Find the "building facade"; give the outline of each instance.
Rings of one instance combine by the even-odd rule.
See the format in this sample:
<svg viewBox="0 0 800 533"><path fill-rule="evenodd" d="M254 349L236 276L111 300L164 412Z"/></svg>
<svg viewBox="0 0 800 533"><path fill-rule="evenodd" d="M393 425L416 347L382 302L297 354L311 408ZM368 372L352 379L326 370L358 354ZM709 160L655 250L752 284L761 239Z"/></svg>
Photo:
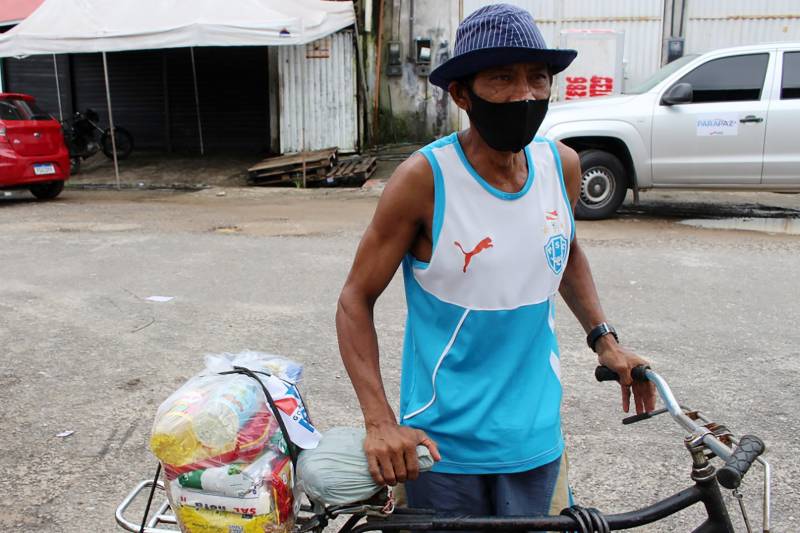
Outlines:
<svg viewBox="0 0 800 533"><path fill-rule="evenodd" d="M757 2L745 0L614 0L506 0L531 12L549 45L557 48L562 42L564 33L573 30L612 30L621 34L623 41L620 67L622 74L620 90L634 86L647 78L668 61L668 44L681 47L680 54L696 54L723 47L778 41L800 41L800 0L772 0ZM468 125L466 116L458 111L444 92L428 84L424 73L445 61L451 52L459 20L489 2L482 0L375 0L369 12L373 22L365 24L374 53L366 70L372 74L381 55L379 81L371 80L370 87L379 100L376 132L379 143L407 140L423 142ZM428 66L421 65L417 50L420 45L429 45ZM569 71L555 80L556 94ZM389 49L394 46L400 50L399 57Z"/></svg>

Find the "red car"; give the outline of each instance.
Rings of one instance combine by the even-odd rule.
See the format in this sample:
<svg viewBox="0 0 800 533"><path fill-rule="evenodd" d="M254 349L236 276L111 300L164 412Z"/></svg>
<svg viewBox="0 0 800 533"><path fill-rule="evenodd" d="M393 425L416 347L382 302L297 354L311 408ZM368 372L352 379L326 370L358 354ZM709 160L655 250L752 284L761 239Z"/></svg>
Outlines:
<svg viewBox="0 0 800 533"><path fill-rule="evenodd" d="M64 182L69 178L70 168L69 154L64 139L60 123L49 114L38 107L33 96L11 93L0 93L0 189L29 189L33 195L40 199L51 199L57 197L64 188Z"/></svg>

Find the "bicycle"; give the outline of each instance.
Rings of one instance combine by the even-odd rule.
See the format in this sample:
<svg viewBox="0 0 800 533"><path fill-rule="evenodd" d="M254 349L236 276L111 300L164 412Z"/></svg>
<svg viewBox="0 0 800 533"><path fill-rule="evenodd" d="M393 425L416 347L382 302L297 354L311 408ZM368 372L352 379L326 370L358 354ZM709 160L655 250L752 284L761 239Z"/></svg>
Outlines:
<svg viewBox="0 0 800 533"><path fill-rule="evenodd" d="M755 461L762 465L764 478L762 533L770 531L771 497L771 466L761 455L766 448L758 437L746 435L738 439L723 425L714 422L699 410L692 410L678 403L665 379L648 367L640 366L632 370L633 380L653 382L664 405L661 409L625 418L623 424L629 425L667 412L688 433L683 440L692 460L691 478L694 484L656 503L633 511L607 515L593 508L574 506L563 510L560 515L521 517L458 517L438 515L434 510L394 507L390 489L386 488L369 500L346 505L325 506L316 501L303 506L292 533L322 533L333 519L348 517L337 533L364 533L368 531L477 530L495 529L525 531L563 531L585 533L603 533L647 525L679 512L698 503L703 503L707 518L692 533L733 533L734 529L720 487L731 490L738 501L748 533L753 531L738 487ZM161 503L153 516L148 516L154 491L164 489L163 482L156 480L147 480L139 483L116 509L116 521L124 530L134 533L174 533L175 529L166 529L159 526L176 526L177 520L170 511L168 500ZM128 508L145 490L151 493L141 523L133 523L124 516ZM596 369L595 376L598 381L618 380L618 375L602 365ZM710 463L715 458L725 461L725 465L718 469Z"/></svg>

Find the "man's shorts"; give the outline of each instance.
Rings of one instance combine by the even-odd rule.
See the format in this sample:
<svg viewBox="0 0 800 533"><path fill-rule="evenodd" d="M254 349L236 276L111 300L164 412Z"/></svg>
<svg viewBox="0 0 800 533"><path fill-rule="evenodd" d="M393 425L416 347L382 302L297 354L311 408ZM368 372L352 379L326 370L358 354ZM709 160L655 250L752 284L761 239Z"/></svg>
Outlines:
<svg viewBox="0 0 800 533"><path fill-rule="evenodd" d="M561 510L572 505L568 482L566 454L559 459L532 470L519 473L482 475L448 474L429 472L421 473L418 479L405 484L409 507L433 509L445 515L494 516L510 516L559 514Z"/></svg>

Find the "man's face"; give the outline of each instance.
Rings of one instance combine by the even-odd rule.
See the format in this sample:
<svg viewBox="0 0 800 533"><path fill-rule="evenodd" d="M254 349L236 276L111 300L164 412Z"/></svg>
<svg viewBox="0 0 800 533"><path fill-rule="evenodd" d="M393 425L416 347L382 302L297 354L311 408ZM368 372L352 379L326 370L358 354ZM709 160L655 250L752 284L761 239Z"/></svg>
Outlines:
<svg viewBox="0 0 800 533"><path fill-rule="evenodd" d="M519 63L491 68L479 72L472 78L471 85L472 90L477 96L494 103L501 103L524 100L536 100L549 99L552 79L546 64L537 62ZM468 95L465 88L460 83L451 84L451 94L459 106L465 110L469 110Z"/></svg>

